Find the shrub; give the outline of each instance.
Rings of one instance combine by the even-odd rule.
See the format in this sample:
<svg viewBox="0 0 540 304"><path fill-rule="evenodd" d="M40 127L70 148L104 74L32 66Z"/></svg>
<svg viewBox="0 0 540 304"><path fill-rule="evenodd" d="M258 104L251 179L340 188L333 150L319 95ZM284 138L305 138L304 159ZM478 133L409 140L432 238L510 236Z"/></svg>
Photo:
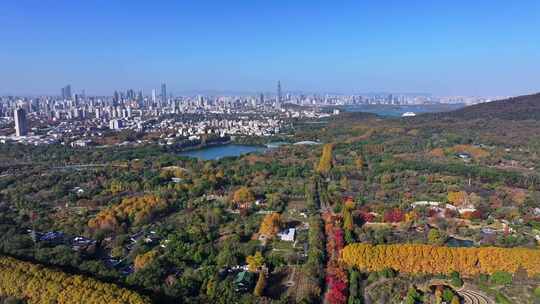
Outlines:
<svg viewBox="0 0 540 304"><path fill-rule="evenodd" d="M453 271L450 276L451 278L451 284L456 287L460 287L463 286L463 281L459 273L455 271Z"/></svg>
<svg viewBox="0 0 540 304"><path fill-rule="evenodd" d="M495 297L496 303L501 304L511 304L512 302L502 294L503 293L498 292Z"/></svg>
<svg viewBox="0 0 540 304"><path fill-rule="evenodd" d="M502 271L497 271L491 275L491 282L495 284L502 285L508 285L512 283L512 276L510 273Z"/></svg>
<svg viewBox="0 0 540 304"><path fill-rule="evenodd" d="M534 290L534 296L539 299L540 299L540 285L538 288L537 286Z"/></svg>
<svg viewBox="0 0 540 304"><path fill-rule="evenodd" d="M396 276L396 272L391 268L387 267L388 268L384 268L380 273L384 278L394 278Z"/></svg>

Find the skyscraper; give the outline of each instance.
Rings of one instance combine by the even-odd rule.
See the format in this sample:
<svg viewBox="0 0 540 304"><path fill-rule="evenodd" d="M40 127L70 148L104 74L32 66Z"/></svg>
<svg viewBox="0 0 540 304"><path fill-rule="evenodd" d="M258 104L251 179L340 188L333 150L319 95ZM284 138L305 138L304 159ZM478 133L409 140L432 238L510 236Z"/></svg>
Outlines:
<svg viewBox="0 0 540 304"><path fill-rule="evenodd" d="M71 91L71 85L68 85L63 88L62 89L62 98L65 99L71 99L72 96Z"/></svg>
<svg viewBox="0 0 540 304"><path fill-rule="evenodd" d="M17 136L26 136L28 132L28 127L27 123L26 112L25 110L21 108L17 108L14 112L15 127L16 135Z"/></svg>
<svg viewBox="0 0 540 304"><path fill-rule="evenodd" d="M118 92L119 91L114 91L113 98L113 106L115 106L115 108L118 104L120 100L120 96Z"/></svg>
<svg viewBox="0 0 540 304"><path fill-rule="evenodd" d="M167 96L166 85L167 84L163 83L161 85L161 98L163 99L161 99L164 104L167 100Z"/></svg>
<svg viewBox="0 0 540 304"><path fill-rule="evenodd" d="M280 81L278 81L277 86L277 101L278 105L281 105L282 101L282 92L281 85Z"/></svg>

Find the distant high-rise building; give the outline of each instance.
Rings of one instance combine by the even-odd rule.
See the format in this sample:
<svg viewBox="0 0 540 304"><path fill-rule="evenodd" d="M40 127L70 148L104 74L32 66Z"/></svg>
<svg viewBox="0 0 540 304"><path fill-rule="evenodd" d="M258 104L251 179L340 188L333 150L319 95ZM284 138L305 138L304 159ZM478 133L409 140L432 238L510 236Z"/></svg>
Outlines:
<svg viewBox="0 0 540 304"><path fill-rule="evenodd" d="M167 95L166 84L164 83L162 84L161 85L161 99L163 103L167 101Z"/></svg>
<svg viewBox="0 0 540 304"><path fill-rule="evenodd" d="M277 103L280 104L282 103L282 90L280 81L278 81L277 86Z"/></svg>
<svg viewBox="0 0 540 304"><path fill-rule="evenodd" d="M262 104L260 105L264 104L264 95L262 92L259 97L259 104Z"/></svg>
<svg viewBox="0 0 540 304"><path fill-rule="evenodd" d="M393 102L393 95L391 94L389 94L387 98L387 102L388 104L392 104Z"/></svg>
<svg viewBox="0 0 540 304"><path fill-rule="evenodd" d="M63 100L64 99L71 99L72 95L71 90L71 85L66 85L68 86L63 87L61 91Z"/></svg>
<svg viewBox="0 0 540 304"><path fill-rule="evenodd" d="M116 91L115 90L113 97L113 106L115 106L115 108L118 104L120 100L120 96L118 92Z"/></svg>
<svg viewBox="0 0 540 304"><path fill-rule="evenodd" d="M15 127L16 135L17 136L26 136L28 132L28 128L27 121L26 112L25 110L21 108L17 108L14 112Z"/></svg>
<svg viewBox="0 0 540 304"><path fill-rule="evenodd" d="M126 95L127 99L132 100L135 98L135 93L132 89L128 89L126 93Z"/></svg>
<svg viewBox="0 0 540 304"><path fill-rule="evenodd" d="M155 103L156 101L156 90L154 89L152 89L152 97L151 95L152 99L152 102Z"/></svg>

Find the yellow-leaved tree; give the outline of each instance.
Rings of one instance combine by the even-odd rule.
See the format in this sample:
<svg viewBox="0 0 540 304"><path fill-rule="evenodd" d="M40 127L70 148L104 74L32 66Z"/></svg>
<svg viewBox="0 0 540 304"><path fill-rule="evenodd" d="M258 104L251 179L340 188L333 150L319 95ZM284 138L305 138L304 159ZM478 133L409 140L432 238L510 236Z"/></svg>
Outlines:
<svg viewBox="0 0 540 304"><path fill-rule="evenodd" d="M262 252L258 251L253 255L251 255L246 257L246 261L248 264L248 270L252 272L256 272L260 270L260 269L264 264L264 258L261 253Z"/></svg>
<svg viewBox="0 0 540 304"><path fill-rule="evenodd" d="M332 166L333 152L333 144L328 143L330 144L325 144L323 147L322 154L317 167L317 171L320 173L325 174L329 172Z"/></svg>
<svg viewBox="0 0 540 304"><path fill-rule="evenodd" d="M157 250L152 250L143 254L137 255L134 261L134 266L135 270L139 270L143 268L152 262L157 258L158 254Z"/></svg>
<svg viewBox="0 0 540 304"><path fill-rule="evenodd" d="M259 234L262 235L266 236L268 238L275 236L279 231L281 224L281 217L279 213L274 212L269 214L268 214L264 217L259 229Z"/></svg>
<svg viewBox="0 0 540 304"><path fill-rule="evenodd" d="M233 198L234 202L239 203L250 203L254 201L255 199L254 195L250 189L248 187L242 186L234 192Z"/></svg>

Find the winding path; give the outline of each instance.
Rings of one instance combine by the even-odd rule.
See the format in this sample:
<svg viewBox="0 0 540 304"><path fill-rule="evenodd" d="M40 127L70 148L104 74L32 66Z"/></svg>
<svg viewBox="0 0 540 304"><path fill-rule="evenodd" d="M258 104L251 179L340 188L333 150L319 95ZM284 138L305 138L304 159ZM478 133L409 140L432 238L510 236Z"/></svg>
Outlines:
<svg viewBox="0 0 540 304"><path fill-rule="evenodd" d="M462 288L458 289L457 292L464 300L464 304L494 304L496 303L484 294L484 293L471 289L469 285L465 284Z"/></svg>

